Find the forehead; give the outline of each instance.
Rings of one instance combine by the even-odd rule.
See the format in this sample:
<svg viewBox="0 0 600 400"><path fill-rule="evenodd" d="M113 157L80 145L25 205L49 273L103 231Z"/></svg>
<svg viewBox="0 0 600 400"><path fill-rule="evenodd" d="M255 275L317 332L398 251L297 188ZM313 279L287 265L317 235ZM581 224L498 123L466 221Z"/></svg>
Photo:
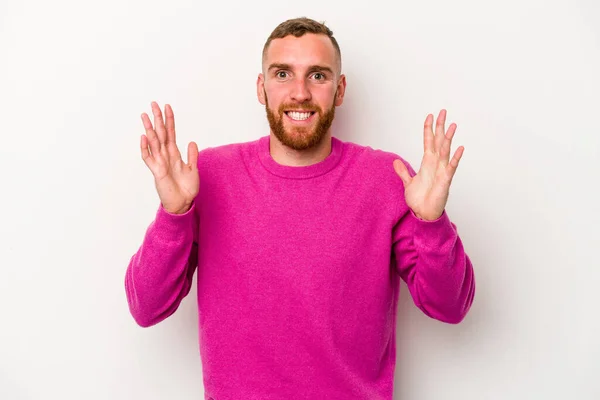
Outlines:
<svg viewBox="0 0 600 400"><path fill-rule="evenodd" d="M270 43L265 56L265 68L274 63L283 63L299 67L311 65L326 65L332 68L336 65L336 54L334 46L328 36L321 34L313 34L309 33L299 37L289 35L283 38L275 39Z"/></svg>

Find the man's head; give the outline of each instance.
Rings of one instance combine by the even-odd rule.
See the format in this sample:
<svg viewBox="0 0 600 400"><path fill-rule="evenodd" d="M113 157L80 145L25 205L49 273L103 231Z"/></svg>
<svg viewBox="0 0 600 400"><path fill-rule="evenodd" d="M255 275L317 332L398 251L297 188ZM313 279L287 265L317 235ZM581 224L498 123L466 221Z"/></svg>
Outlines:
<svg viewBox="0 0 600 400"><path fill-rule="evenodd" d="M345 77L341 72L341 52L331 30L323 24L307 18L298 18L285 21L275 28L264 45L262 61L262 71L257 80L257 93L260 103L265 106L271 131L284 145L296 150L306 150L319 144L328 134L333 121L336 107L342 104L346 84Z"/></svg>

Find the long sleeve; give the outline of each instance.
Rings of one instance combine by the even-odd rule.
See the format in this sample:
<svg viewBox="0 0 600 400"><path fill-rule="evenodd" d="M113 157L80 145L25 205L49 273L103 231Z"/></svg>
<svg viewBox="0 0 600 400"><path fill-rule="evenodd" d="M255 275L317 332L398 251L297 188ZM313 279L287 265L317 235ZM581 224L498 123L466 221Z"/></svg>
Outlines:
<svg viewBox="0 0 600 400"><path fill-rule="evenodd" d="M157 324L171 315L177 310L181 301L190 291L193 275L197 266L197 240L198 220L195 202L185 214L176 215L168 213L161 205L158 210L155 219L147 229L142 243L137 251L131 258L125 274L125 290L130 311L134 319L140 326L147 327Z"/></svg>
<svg viewBox="0 0 600 400"><path fill-rule="evenodd" d="M418 219L410 209L406 209L393 231L393 250L396 262L396 268L401 277L406 283L416 306L430 317L444 322L457 324L463 320L472 304L475 291L475 282L473 266L465 251L455 225L450 220L445 210L440 218L434 221L425 221Z"/></svg>

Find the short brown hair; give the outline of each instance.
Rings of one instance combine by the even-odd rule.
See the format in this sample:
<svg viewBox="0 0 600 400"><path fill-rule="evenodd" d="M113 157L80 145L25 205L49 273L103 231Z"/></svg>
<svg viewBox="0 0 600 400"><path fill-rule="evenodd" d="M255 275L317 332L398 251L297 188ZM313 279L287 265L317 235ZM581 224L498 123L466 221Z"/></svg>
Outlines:
<svg viewBox="0 0 600 400"><path fill-rule="evenodd" d="M339 45L332 32L325 24L324 22L318 22L312 19L305 17L298 18L290 19L279 24L273 31L268 38L263 48L262 59L264 63L268 47L272 40L282 38L292 34L296 37L300 37L307 33L319 34L323 34L329 37L335 49L341 71L341 53Z"/></svg>

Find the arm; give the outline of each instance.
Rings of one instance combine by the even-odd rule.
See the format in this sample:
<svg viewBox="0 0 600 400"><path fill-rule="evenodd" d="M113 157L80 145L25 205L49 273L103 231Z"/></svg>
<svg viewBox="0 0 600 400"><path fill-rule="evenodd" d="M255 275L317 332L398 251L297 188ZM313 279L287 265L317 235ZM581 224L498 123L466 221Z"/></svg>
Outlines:
<svg viewBox="0 0 600 400"><path fill-rule="evenodd" d="M166 211L161 205L158 210L155 219L148 228L141 246L131 259L125 274L125 289L130 312L137 323L144 328L157 324L174 313L182 300L190 291L193 275L197 266L197 242L198 222L195 203L185 214L172 214Z"/></svg>
<svg viewBox="0 0 600 400"><path fill-rule="evenodd" d="M141 246L131 259L125 275L125 288L130 312L139 325L146 327L156 324L174 313L182 300L189 292L194 272L197 265L197 238L199 226L197 207L195 199L199 191L198 152L197 145L192 141L188 146L188 163L184 163L176 143L174 115L170 106L165 106L166 126L159 106L153 101L152 106L156 130L147 115L143 112L142 119L147 134L141 136L140 147L142 158L154 176L155 184L160 200L160 205L155 219L148 228Z"/></svg>
<svg viewBox="0 0 600 400"><path fill-rule="evenodd" d="M459 323L464 319L473 301L475 290L475 281L472 263L466 253L455 226L450 220L445 210L439 219L432 221L420 220L409 208L405 207L401 211L401 215L393 231L393 249L396 270L407 285L416 306L431 318L449 323Z"/></svg>
<svg viewBox="0 0 600 400"><path fill-rule="evenodd" d="M445 128L446 110L441 110L436 123L435 134L433 130L433 115L428 114L424 126L424 154L418 174L406 161L399 157L394 162L394 167L403 184L403 197L397 202L398 218L393 230L393 249L397 270L402 278L407 284L416 305L428 316L449 323L459 323L465 316L474 300L475 284L472 263L466 254L454 224L451 223L445 210L449 192L449 188L465 148L460 146L450 160L450 152L451 144L457 125L452 123L446 133Z"/></svg>

